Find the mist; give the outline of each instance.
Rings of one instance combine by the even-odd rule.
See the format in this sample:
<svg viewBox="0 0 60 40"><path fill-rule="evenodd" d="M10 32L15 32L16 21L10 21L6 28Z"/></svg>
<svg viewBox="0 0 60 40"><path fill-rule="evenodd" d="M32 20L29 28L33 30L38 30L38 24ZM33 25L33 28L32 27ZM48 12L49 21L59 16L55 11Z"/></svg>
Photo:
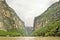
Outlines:
<svg viewBox="0 0 60 40"><path fill-rule="evenodd" d="M20 18L21 19L24 21L25 25L26 26L33 27L34 19L36 17L40 15L46 10L48 10L46 9L54 3L60 0L6 0L7 3L10 7L14 9L17 14Z"/></svg>

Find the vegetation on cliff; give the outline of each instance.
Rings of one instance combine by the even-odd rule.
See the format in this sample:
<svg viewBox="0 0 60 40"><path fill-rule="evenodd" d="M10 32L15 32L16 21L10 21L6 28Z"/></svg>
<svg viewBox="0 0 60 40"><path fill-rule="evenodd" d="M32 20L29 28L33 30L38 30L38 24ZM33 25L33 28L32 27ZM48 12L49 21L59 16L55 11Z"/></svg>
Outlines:
<svg viewBox="0 0 60 40"><path fill-rule="evenodd" d="M57 21L54 23L48 23L46 26L36 30L31 34L34 36L60 36L60 20L58 21Z"/></svg>
<svg viewBox="0 0 60 40"><path fill-rule="evenodd" d="M0 36L4 36L2 35L9 36L25 36L26 35L24 22L20 19L12 8L10 8L6 2L6 0L0 0Z"/></svg>
<svg viewBox="0 0 60 40"><path fill-rule="evenodd" d="M39 16L35 18L34 27L35 29L33 30L35 30L32 34L32 36L60 36L60 2L57 2L55 3L48 8L44 13Z"/></svg>
<svg viewBox="0 0 60 40"><path fill-rule="evenodd" d="M39 16L35 18L34 25L35 30L37 28L42 27L49 23L50 21L52 23L56 21L60 20L60 2L57 2L55 3L49 7L46 11Z"/></svg>

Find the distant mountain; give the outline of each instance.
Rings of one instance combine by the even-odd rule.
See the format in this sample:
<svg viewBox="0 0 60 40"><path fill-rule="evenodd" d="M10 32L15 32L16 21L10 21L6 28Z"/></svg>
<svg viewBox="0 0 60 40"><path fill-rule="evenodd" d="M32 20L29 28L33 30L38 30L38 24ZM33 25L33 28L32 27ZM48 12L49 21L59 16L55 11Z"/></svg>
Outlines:
<svg viewBox="0 0 60 40"><path fill-rule="evenodd" d="M5 32L10 32L11 30L12 34L14 32L18 32L22 34L20 35L24 35L25 30L24 32L25 29L24 27L25 27L24 23L17 15L13 9L8 6L5 0L0 0L0 30L7 31ZM2 35L3 35L3 34L2 33Z"/></svg>
<svg viewBox="0 0 60 40"><path fill-rule="evenodd" d="M34 29L35 31L31 34L34 36L60 36L60 1L58 2L57 2L53 4L43 13L39 16L35 18L34 25Z"/></svg>
<svg viewBox="0 0 60 40"><path fill-rule="evenodd" d="M27 31L28 35L29 37L31 33L32 33L33 29L33 27L28 27L30 26L26 27L25 27Z"/></svg>

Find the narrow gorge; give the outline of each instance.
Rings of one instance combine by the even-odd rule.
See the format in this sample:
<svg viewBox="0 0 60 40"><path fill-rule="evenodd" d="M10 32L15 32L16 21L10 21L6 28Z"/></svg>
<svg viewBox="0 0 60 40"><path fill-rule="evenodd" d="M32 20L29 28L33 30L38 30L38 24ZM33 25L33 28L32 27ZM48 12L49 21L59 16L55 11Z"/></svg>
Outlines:
<svg viewBox="0 0 60 40"><path fill-rule="evenodd" d="M0 36L11 37L15 37L20 36L18 37L23 36L23 37L26 36L35 36L33 37L40 36L38 37L43 36L43 37L50 36L60 36L60 1L53 4L44 12L40 15L36 17L35 16L34 22L34 26L33 27L31 26L25 26L24 20L23 22L20 18L20 16L19 18L17 14L11 7L10 8L6 2L6 0L0 0ZM29 16L28 15L28 17L29 17ZM27 23L27 25L28 25L28 24Z"/></svg>

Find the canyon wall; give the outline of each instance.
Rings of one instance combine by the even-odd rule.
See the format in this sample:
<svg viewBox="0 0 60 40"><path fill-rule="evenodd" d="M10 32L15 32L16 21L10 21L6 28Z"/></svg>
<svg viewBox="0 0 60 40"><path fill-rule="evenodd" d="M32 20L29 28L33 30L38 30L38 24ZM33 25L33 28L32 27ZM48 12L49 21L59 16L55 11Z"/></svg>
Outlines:
<svg viewBox="0 0 60 40"><path fill-rule="evenodd" d="M0 30L9 31L21 31L23 34L23 30L25 33L25 27L24 22L20 19L12 8L8 6L8 3L7 5L6 0L0 0Z"/></svg>
<svg viewBox="0 0 60 40"><path fill-rule="evenodd" d="M37 17L35 17L34 24L34 30L38 28L42 28L43 27L49 23L54 23L56 21L60 20L60 1L58 2L57 2L53 4L43 13L41 15Z"/></svg>

